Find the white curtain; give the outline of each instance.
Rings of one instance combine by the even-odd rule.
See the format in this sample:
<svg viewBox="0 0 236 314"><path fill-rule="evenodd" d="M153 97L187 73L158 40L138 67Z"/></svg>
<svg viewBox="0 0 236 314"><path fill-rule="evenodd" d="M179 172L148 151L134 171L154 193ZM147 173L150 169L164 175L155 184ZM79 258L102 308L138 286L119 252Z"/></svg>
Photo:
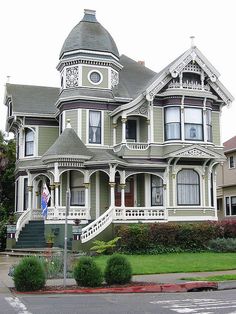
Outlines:
<svg viewBox="0 0 236 314"><path fill-rule="evenodd" d="M96 137L96 133L98 128L100 124L101 117L101 113L98 111L90 111L90 115L89 117L90 121L88 122L90 122L90 126L92 130L92 142L95 143L97 142Z"/></svg>
<svg viewBox="0 0 236 314"><path fill-rule="evenodd" d="M177 178L177 185L178 201L178 205L200 205L200 193L199 180L199 176L196 171L189 169L186 169L179 171Z"/></svg>

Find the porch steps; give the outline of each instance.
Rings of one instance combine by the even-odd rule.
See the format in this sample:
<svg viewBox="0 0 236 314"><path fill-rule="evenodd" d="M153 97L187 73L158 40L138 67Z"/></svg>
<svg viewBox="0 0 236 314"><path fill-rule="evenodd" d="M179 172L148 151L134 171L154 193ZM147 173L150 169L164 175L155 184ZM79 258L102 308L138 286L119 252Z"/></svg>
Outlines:
<svg viewBox="0 0 236 314"><path fill-rule="evenodd" d="M29 221L29 223L25 225L21 231L17 242L16 243L16 248L42 248L46 247L45 239L44 234L44 222L45 221L42 220L38 221Z"/></svg>

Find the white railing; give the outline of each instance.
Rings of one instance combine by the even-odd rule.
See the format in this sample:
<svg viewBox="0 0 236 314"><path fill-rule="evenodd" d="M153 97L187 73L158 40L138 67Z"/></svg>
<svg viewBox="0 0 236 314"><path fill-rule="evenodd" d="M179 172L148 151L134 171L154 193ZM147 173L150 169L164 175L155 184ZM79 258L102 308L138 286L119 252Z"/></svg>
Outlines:
<svg viewBox="0 0 236 314"><path fill-rule="evenodd" d="M165 220L166 218L166 213L165 209L159 208L144 208L140 207L124 208L120 208L116 207L114 211L114 219L117 220Z"/></svg>
<svg viewBox="0 0 236 314"><path fill-rule="evenodd" d="M172 82L168 85L168 88L172 89L173 88L182 88L186 89L201 90L210 91L210 86L208 85L203 85L197 82L191 81L187 81L182 83L182 84L179 82L174 82L176 81Z"/></svg>
<svg viewBox="0 0 236 314"><path fill-rule="evenodd" d="M113 213L114 209L115 208L111 207L109 209L98 218L94 221L88 225L84 228L82 230L81 238L81 242L84 243L90 240L96 236L106 228L110 225L113 219Z"/></svg>
<svg viewBox="0 0 236 314"><path fill-rule="evenodd" d="M135 143L126 143L127 148L131 150L147 150L149 146L149 144L147 143L139 143L133 142Z"/></svg>
<svg viewBox="0 0 236 314"><path fill-rule="evenodd" d="M26 209L28 210L24 211L17 221L16 227L16 231L15 236L16 241L18 241L19 235L23 227L28 223L31 218L31 211L30 209Z"/></svg>
<svg viewBox="0 0 236 314"><path fill-rule="evenodd" d="M70 207L69 212L67 218L70 219L80 219L86 220L90 219L89 209L82 207ZM60 220L65 219L66 213L66 207L59 207L57 208L51 207L48 208L47 220Z"/></svg>

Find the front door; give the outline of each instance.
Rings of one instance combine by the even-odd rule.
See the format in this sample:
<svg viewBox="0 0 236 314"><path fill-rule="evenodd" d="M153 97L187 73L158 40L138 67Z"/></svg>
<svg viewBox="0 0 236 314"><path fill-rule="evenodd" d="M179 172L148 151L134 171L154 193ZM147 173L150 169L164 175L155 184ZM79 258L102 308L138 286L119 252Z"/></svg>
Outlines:
<svg viewBox="0 0 236 314"><path fill-rule="evenodd" d="M126 180L125 193L125 207L133 207L134 205L134 182L133 177L131 177ZM119 180L117 177L116 181L115 196L115 206L121 206L121 189L119 184Z"/></svg>

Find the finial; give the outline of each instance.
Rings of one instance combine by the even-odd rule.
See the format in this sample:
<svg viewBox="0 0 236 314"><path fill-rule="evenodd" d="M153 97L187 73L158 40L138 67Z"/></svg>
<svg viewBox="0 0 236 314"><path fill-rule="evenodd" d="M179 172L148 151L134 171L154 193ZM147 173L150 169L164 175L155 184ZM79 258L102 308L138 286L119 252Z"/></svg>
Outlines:
<svg viewBox="0 0 236 314"><path fill-rule="evenodd" d="M67 121L67 125L66 128L71 128L70 119L65 120Z"/></svg>
<svg viewBox="0 0 236 314"><path fill-rule="evenodd" d="M191 42L191 48L195 48L196 47L194 42L195 36L190 36Z"/></svg>
<svg viewBox="0 0 236 314"><path fill-rule="evenodd" d="M11 82L10 81L10 76L8 74L7 79L7 83Z"/></svg>

